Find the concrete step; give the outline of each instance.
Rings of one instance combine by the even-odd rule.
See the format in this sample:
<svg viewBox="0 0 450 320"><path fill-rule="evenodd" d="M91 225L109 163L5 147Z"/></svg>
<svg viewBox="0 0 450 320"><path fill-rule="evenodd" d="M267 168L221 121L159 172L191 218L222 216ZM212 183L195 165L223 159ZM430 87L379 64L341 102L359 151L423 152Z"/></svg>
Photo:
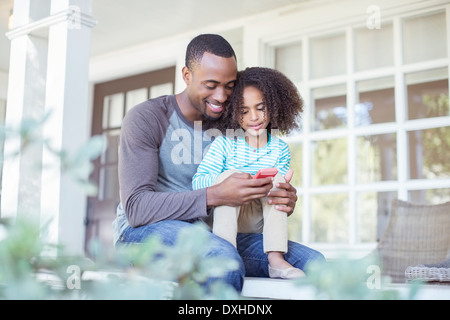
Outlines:
<svg viewBox="0 0 450 320"><path fill-rule="evenodd" d="M294 281L290 280L250 277L246 277L244 283L242 292L242 296L252 299L269 299L292 300L310 300L317 299L315 287L308 285L297 286ZM414 298L416 300L450 300L450 283L443 283L439 284L422 284ZM390 284L382 289L389 290L394 290L398 292L401 299L407 299L411 288L410 284L404 283L406 284Z"/></svg>

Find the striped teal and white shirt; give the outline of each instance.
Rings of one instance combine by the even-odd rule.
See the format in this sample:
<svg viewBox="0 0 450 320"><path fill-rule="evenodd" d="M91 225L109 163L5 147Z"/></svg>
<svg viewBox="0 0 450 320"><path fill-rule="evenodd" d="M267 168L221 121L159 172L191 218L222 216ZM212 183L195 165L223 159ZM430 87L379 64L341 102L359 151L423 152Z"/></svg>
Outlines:
<svg viewBox="0 0 450 320"><path fill-rule="evenodd" d="M194 190L205 188L211 186L219 175L225 171L233 169L248 173L255 175L259 169L268 168L277 168L280 174L284 176L289 169L291 156L287 143L280 139L269 134L269 140L266 146L262 148L253 148L248 145L244 137L234 138L230 139L225 136L219 136L212 142L208 151L197 169L197 171L192 180L192 186Z"/></svg>

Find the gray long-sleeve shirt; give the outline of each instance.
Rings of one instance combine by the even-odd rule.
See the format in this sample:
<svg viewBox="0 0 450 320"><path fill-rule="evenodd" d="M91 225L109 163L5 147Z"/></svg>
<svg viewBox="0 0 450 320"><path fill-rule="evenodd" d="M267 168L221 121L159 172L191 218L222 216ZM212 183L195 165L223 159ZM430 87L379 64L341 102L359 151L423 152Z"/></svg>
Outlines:
<svg viewBox="0 0 450 320"><path fill-rule="evenodd" d="M170 95L148 100L132 108L125 117L122 126L119 147L119 163L118 167L121 202L117 209L117 217L113 223L114 243L118 240L120 235L127 226L136 227L164 220L189 220L207 217L206 189L192 190L191 181L202 159L203 153L212 141L202 130L201 122L192 123L185 118L179 108L174 95Z"/></svg>

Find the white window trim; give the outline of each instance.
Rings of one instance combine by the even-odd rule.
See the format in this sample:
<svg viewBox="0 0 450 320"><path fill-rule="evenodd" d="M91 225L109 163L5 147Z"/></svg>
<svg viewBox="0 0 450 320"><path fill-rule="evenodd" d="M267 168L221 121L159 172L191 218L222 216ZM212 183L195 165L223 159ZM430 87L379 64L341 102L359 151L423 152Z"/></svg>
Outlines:
<svg viewBox="0 0 450 320"><path fill-rule="evenodd" d="M354 72L354 59L353 40L354 30L364 24L356 24L356 17L338 20L327 27L321 26L299 30L275 30L272 35L260 35L258 39L259 44L258 57L261 65L274 67L275 56L274 51L276 47L297 42L302 42L303 75L301 83L297 83L304 99L308 104L311 99L310 93L313 88L342 84L347 85L347 105L354 105L356 94L356 81L385 77L394 77L396 121L392 123L375 124L365 127L355 127L355 118L351 108L348 109L348 128L313 132L310 125L311 113L309 108L305 108L302 120L303 131L301 135L287 138L291 141L302 142L303 150L303 185L298 192L303 211L302 230L302 242L324 251L329 255L334 255L338 252L351 251L358 254L370 252L376 247L376 243L359 243L357 239L358 231L356 199L358 191L372 191L376 192L391 191L398 192L398 199L408 200L408 191L432 188L450 188L450 179L429 180L423 179L408 180L408 132L410 131L447 126L450 122L450 116L446 117L407 120L405 74L437 68L447 68L450 76L450 5L443 5L444 1L428 1L430 2L389 9L383 13L383 24L392 22L393 32L394 65L390 67ZM427 14L445 10L447 25L447 58L404 65L403 56L402 22L404 18ZM356 184L356 137L369 133L374 134L396 133L397 143L397 181L383 181L364 184ZM331 192L346 192L349 196L349 242L344 244L311 243L311 195ZM333 138L344 137L348 139L348 184L328 186L311 186L311 141L327 140L331 135ZM347 74L321 79L310 79L309 65L310 57L309 42L311 38L322 35L327 35L337 31L346 33L347 65Z"/></svg>

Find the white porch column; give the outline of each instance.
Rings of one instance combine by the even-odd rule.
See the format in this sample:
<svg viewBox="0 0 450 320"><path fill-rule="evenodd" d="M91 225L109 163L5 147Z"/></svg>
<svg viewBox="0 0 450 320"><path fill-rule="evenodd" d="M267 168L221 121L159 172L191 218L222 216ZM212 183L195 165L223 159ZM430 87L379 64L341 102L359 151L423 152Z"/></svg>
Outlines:
<svg viewBox="0 0 450 320"><path fill-rule="evenodd" d="M33 116L38 119L47 112L52 112L42 131L42 137L48 141L54 150L64 150L68 153L73 153L89 139L88 120L88 78L90 37L91 29L96 23L91 16L91 0L15 0L14 9L14 28L7 34L11 41L11 55L6 125L18 124L25 117ZM48 236L48 241L62 245L68 254L83 254L85 229L83 223L86 211L86 195L67 177L62 174L60 159L56 158L41 145L26 153L22 152L14 159L6 160L3 168L2 217L14 217L19 214L31 212L40 219L41 224L51 221ZM10 151L17 150L18 142L7 140L5 144L5 156Z"/></svg>
<svg viewBox="0 0 450 320"><path fill-rule="evenodd" d="M47 39L45 35L30 32L16 32L26 28L49 14L50 6L45 1L17 0L14 3L14 29L8 35L11 40L10 61L5 125L9 127L18 127L23 117L40 119L44 112L45 90L47 59ZM40 171L40 160L42 156L42 146L34 146L12 157L19 149L20 139L9 139L5 141L4 150L5 158L3 166L1 208L1 217L13 217L25 215L37 217L40 201L40 184L41 180Z"/></svg>
<svg viewBox="0 0 450 320"><path fill-rule="evenodd" d="M96 23L91 16L91 0L51 0L51 15L58 16L61 12L65 13L65 20L50 25L49 32L47 83L45 110L51 112L51 116L44 130L44 138L49 140L53 149L64 150L70 154L75 152L89 139L88 94L88 78L90 41L91 29ZM43 220L51 219L51 226L49 236L49 240L64 246L66 253L75 254L80 254L84 253L85 228L84 223L87 202L85 193L69 176L62 175L60 159L56 158L44 149L43 156L43 165L49 164L51 169L42 171L41 213Z"/></svg>

